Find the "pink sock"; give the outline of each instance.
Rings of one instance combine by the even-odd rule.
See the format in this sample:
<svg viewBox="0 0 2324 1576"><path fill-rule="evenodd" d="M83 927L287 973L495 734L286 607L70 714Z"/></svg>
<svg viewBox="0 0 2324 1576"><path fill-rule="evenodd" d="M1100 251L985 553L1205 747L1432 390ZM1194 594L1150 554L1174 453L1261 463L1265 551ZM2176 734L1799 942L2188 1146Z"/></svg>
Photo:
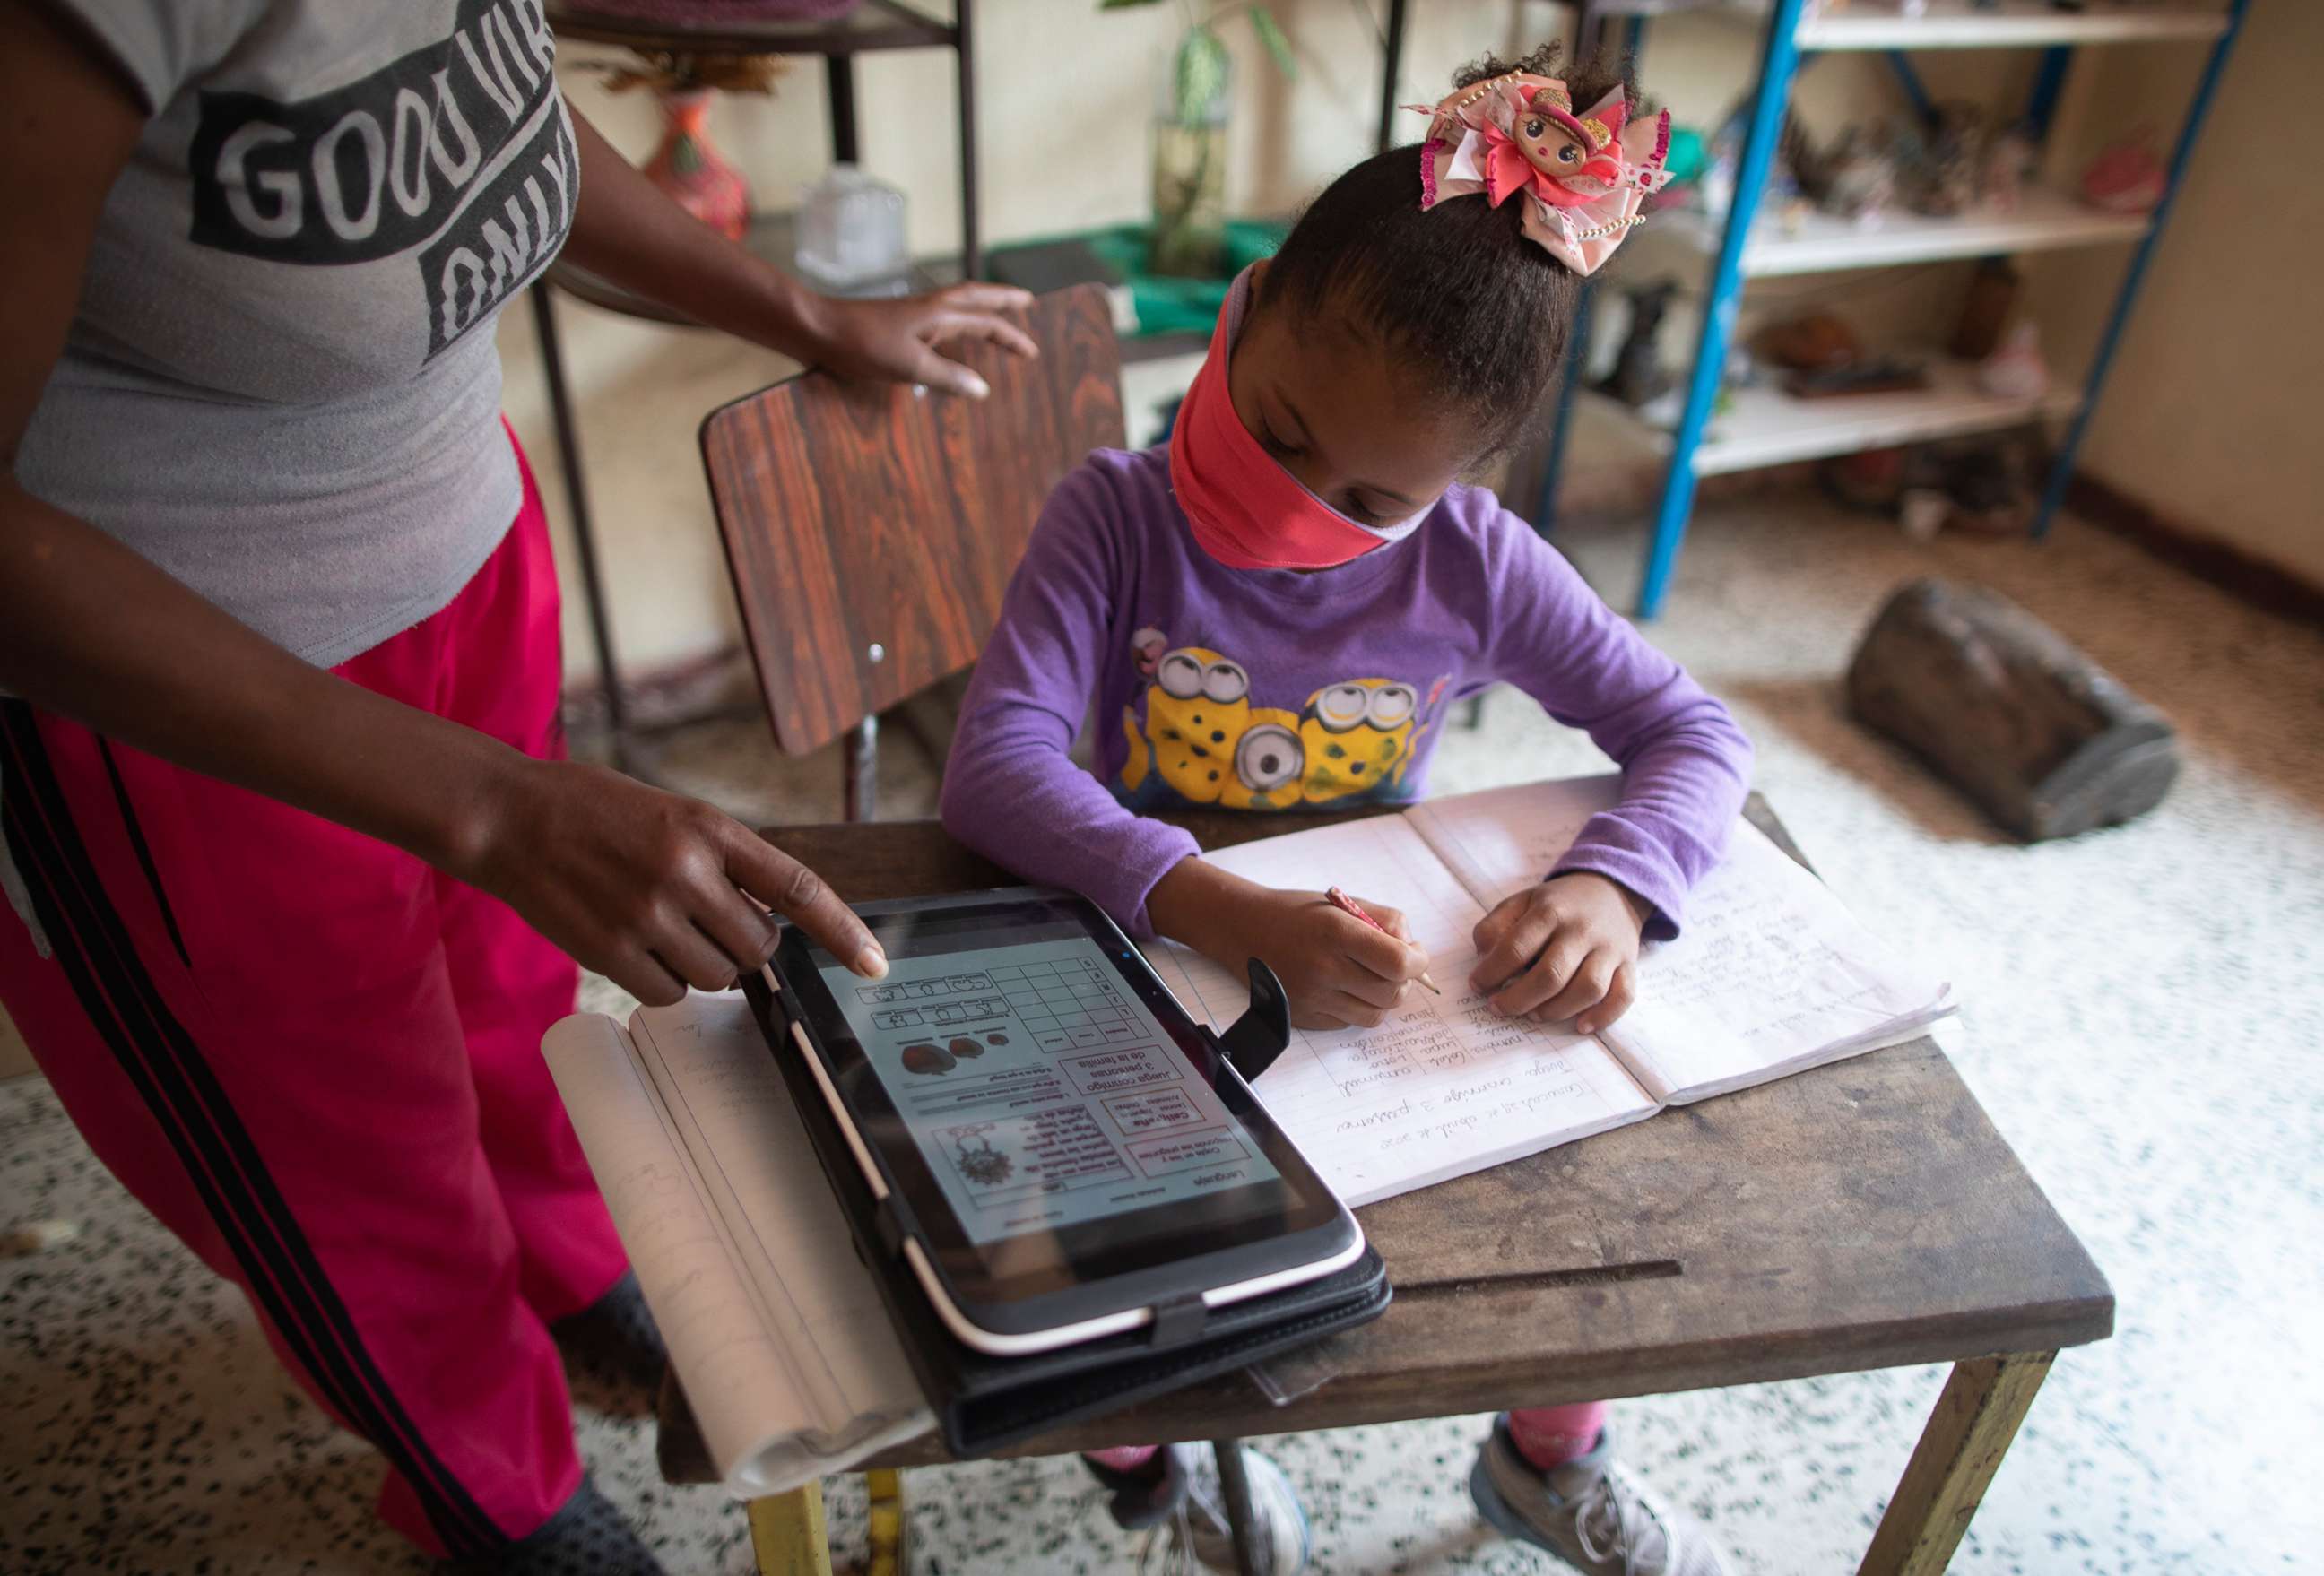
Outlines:
<svg viewBox="0 0 2324 1576"><path fill-rule="evenodd" d="M1513 1411L1508 1414L1509 1435L1518 1453L1531 1465L1546 1472L1587 1453L1596 1443L1605 1425L1609 1404L1601 1401Z"/></svg>
<svg viewBox="0 0 2324 1576"><path fill-rule="evenodd" d="M1084 1452L1088 1459L1099 1465L1117 1471L1132 1471L1146 1464L1159 1448L1155 1443L1111 1448Z"/></svg>

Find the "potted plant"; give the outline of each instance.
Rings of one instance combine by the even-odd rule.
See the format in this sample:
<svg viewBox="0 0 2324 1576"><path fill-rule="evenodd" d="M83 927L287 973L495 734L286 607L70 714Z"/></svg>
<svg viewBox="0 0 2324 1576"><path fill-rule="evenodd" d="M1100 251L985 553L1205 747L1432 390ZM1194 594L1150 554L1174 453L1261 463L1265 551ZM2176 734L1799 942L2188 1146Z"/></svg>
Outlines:
<svg viewBox="0 0 2324 1576"><path fill-rule="evenodd" d="M1223 253L1225 148L1232 62L1218 28L1238 15L1245 16L1277 69L1289 80L1297 75L1288 39L1264 4L1235 4L1200 15L1189 0L1180 0L1186 14L1186 29L1169 56L1158 95L1153 148L1153 222L1149 265L1157 274L1213 278L1222 272ZM1100 0L1102 11L1157 4L1160 0Z"/></svg>

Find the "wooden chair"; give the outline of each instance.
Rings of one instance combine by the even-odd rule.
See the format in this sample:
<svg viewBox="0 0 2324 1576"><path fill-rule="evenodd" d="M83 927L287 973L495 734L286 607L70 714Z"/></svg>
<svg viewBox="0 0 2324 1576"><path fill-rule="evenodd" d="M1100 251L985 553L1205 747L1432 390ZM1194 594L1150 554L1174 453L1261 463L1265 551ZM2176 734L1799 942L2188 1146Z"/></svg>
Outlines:
<svg viewBox="0 0 2324 1576"><path fill-rule="evenodd" d="M848 382L808 372L711 412L700 432L708 481L757 677L779 747L798 756L847 735L844 812L849 820L873 819L879 714L972 664L994 624L1004 591L1048 492L1092 449L1124 442L1118 351L1104 290L1085 284L1038 299L1028 326L1042 354L1032 361L985 346L963 355L992 389L984 401L939 396L925 389Z"/></svg>

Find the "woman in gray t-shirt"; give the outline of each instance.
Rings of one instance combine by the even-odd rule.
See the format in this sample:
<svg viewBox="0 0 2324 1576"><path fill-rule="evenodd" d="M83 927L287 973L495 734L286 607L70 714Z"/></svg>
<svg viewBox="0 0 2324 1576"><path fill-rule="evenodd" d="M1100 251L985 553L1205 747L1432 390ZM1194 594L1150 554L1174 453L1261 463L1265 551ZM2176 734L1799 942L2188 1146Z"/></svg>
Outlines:
<svg viewBox="0 0 2324 1576"><path fill-rule="evenodd" d="M659 1343L537 1051L542 1030L572 1005L576 958L652 1003L730 984L771 949L770 904L872 976L886 967L865 929L812 875L711 807L561 757L556 591L537 492L500 414L493 318L558 253L694 318L835 371L981 394L980 380L940 348L971 339L1032 351L1008 316L1023 293L973 283L916 300L843 303L813 295L679 211L565 106L539 1L0 0L0 998L97 1156L189 1247L245 1289L274 1348L311 1396L387 1458L386 1518L423 1548L495 1571L659 1569L586 1480L574 1449L558 1341L650 1371ZM88 1542L69 1563L117 1554Z"/></svg>

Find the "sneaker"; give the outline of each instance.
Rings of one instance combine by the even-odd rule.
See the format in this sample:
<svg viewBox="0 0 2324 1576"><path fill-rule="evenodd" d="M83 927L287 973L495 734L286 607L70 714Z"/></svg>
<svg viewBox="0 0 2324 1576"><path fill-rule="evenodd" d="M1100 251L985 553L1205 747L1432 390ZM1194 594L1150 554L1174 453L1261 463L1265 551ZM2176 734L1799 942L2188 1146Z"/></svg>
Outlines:
<svg viewBox="0 0 2324 1576"><path fill-rule="evenodd" d="M1527 1462L1513 1444L1506 1415L1497 1417L1469 1482L1480 1515L1505 1535L1542 1548L1591 1576L1726 1576L1727 1563L1702 1526L1666 1507L1613 1464L1613 1432L1607 1428L1589 1453L1546 1471Z"/></svg>
<svg viewBox="0 0 2324 1576"><path fill-rule="evenodd" d="M659 1385L667 1361L667 1350L633 1271L628 1271L593 1304L550 1325L552 1336L567 1357L593 1377L614 1387L635 1387L650 1394Z"/></svg>
<svg viewBox="0 0 2324 1576"><path fill-rule="evenodd" d="M663 1567L631 1528L618 1509L586 1477L576 1493L538 1529L493 1557L458 1562L449 1568L466 1576L668 1576Z"/></svg>
<svg viewBox="0 0 2324 1576"><path fill-rule="evenodd" d="M1192 1576L1197 1571L1240 1573L1213 1447L1180 1444L1164 1447L1178 1460L1173 1474L1185 1487L1167 1520L1156 1527L1140 1553L1137 1570L1164 1576ZM1241 1449L1254 1522L1257 1564L1250 1576L1294 1576L1307 1566L1313 1553L1311 1527L1294 1488L1277 1465L1257 1451Z"/></svg>

